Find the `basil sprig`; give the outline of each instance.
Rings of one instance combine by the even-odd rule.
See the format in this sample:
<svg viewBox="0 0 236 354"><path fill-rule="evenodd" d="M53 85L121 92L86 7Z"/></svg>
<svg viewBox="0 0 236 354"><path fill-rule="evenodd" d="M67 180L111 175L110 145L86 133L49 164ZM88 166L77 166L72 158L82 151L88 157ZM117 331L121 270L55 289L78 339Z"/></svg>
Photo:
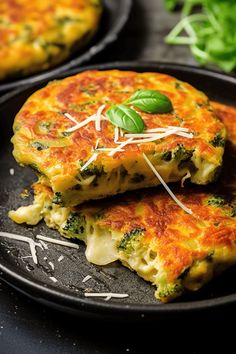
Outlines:
<svg viewBox="0 0 236 354"><path fill-rule="evenodd" d="M110 122L111 122L115 125L128 131L134 133L141 133L144 129L144 122L141 116L135 111L127 106L123 104L119 104L113 106L107 110L106 114Z"/></svg>
<svg viewBox="0 0 236 354"><path fill-rule="evenodd" d="M144 129L144 122L141 116L133 109L127 106L131 105L138 108L142 111L146 113L167 113L173 110L172 104L168 97L156 91L152 90L144 89L140 89L135 92L124 104L118 104L113 106L107 110L106 115L109 121L115 125L123 129L132 133L142 133Z"/></svg>
<svg viewBox="0 0 236 354"><path fill-rule="evenodd" d="M146 89L143 89L136 91L127 102L130 106L131 104L136 107L147 113L167 113L173 110L173 107L171 102L169 98L165 95L153 90Z"/></svg>

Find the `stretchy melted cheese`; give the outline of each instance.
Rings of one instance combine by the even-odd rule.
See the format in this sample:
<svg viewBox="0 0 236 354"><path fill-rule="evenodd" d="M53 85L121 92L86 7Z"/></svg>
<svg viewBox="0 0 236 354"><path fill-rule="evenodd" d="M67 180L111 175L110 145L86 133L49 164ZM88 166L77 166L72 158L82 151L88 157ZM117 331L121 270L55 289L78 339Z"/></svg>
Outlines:
<svg viewBox="0 0 236 354"><path fill-rule="evenodd" d="M95 32L97 28L101 12L101 5L100 0L56 0L52 1L36 0L2 0L0 3L0 79L4 79L13 76L19 76L46 69L61 62L69 56L72 50L77 49L88 42Z"/></svg>
<svg viewBox="0 0 236 354"><path fill-rule="evenodd" d="M139 191L108 200L72 208L59 206L52 203L53 193L50 188L38 183L34 184L35 196L35 202L33 206L19 208L16 212L10 212L10 217L15 221L21 223L35 224L43 218L49 227L57 229L64 237L81 239L87 244L86 255L88 260L99 265L107 264L119 259L124 265L135 271L143 278L158 287L155 293L156 298L163 302L168 302L180 295L185 291L196 291L216 275L236 262L236 172L235 168L236 158L236 109L214 103L217 114L222 118L229 131L229 140L226 147L225 167L218 183L207 187L179 188L174 190L177 197L194 212L191 216L178 207L165 191L158 189L147 191Z"/></svg>
<svg viewBox="0 0 236 354"><path fill-rule="evenodd" d="M24 105L16 117L14 124L14 130L15 134L12 140L14 147L14 155L19 164L30 165L38 171L41 183L52 188L54 194L53 201L58 204L72 206L77 205L87 200L98 199L130 190L159 185L159 181L155 176L143 158L144 152L167 183L181 180L185 175L189 176L192 182L198 184L206 184L215 180L218 175L222 160L226 132L224 126L215 114L206 96L188 84L169 76L157 73L138 73L113 70L114 71L88 71L60 81L55 81L32 95ZM162 114L150 114L139 111L145 123L145 130L172 126L185 128L193 134L193 138L176 135L170 135L156 141L125 145L122 150L109 157L109 152L100 149L113 149L119 146L115 139L115 127L107 120L101 120L101 131L97 130L95 122L91 121L73 132L68 132L77 122L81 123L98 112L99 108L103 106L103 115L111 105L124 102L139 89L150 89L159 91L169 97L174 108L170 113ZM89 162L96 151L96 159L83 169L83 166ZM128 138L120 136L118 141L123 142ZM72 117L73 121L68 118L68 114Z"/></svg>

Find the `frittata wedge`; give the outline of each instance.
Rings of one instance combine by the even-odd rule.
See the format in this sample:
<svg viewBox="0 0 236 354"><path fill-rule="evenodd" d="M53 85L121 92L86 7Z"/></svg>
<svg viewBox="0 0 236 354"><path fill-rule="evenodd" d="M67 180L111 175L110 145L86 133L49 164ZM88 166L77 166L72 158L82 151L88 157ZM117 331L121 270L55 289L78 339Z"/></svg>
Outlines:
<svg viewBox="0 0 236 354"><path fill-rule="evenodd" d="M30 0L2 0L0 3L0 80L19 77L47 69L58 64L67 58L71 53L85 45L93 36L98 28L101 15L102 6L100 0L58 0L54 1Z"/></svg>
<svg viewBox="0 0 236 354"><path fill-rule="evenodd" d="M35 93L29 98L15 118L13 143L14 147L14 156L21 165L29 165L35 169L40 177L40 183L52 188L54 203L63 206L75 206L87 200L102 198L131 190L154 186L160 183L143 158L144 152L166 182L173 182L188 178L195 184L206 184L215 180L219 174L222 163L226 134L225 126L217 117L205 95L188 84L167 75L156 73L141 73L112 70L110 71L87 71L60 81L55 81ZM118 128L108 120L107 111L115 105L126 103L135 93L145 89L160 93L170 100L173 108L168 113L148 113L131 106L134 112L139 114L144 123L144 130L142 134L130 134L123 129Z"/></svg>
<svg viewBox="0 0 236 354"><path fill-rule="evenodd" d="M72 208L59 206L52 202L53 194L51 189L39 183L34 184L35 196L35 202L33 206L19 208L16 212L10 212L10 218L19 223L36 224L42 217L49 227L57 229L63 236L70 238L78 238L87 244L86 255L88 260L99 265L107 264L119 259L124 265L135 271L143 278L158 287L155 293L156 298L163 302L169 302L187 291L196 291L218 274L236 263L236 173L235 169L236 155L236 108L213 103L218 116L222 118L229 131L229 141L227 142L225 167L218 183L207 187L175 188L175 195L194 212L190 215L181 210L169 196L158 188L144 191L138 191L111 199Z"/></svg>

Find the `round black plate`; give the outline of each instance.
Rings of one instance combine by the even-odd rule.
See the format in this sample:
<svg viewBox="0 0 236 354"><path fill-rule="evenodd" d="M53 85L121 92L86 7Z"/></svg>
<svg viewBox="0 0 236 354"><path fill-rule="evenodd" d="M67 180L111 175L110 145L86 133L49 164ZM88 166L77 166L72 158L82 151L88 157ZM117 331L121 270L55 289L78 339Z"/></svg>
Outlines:
<svg viewBox="0 0 236 354"><path fill-rule="evenodd" d="M119 33L124 26L129 16L132 4L132 0L103 0L104 10L98 32L93 40L89 44L79 51L74 53L70 58L56 67L37 74L28 76L23 78L8 80L0 82L0 93L28 85L37 83L44 79L51 80L54 76L79 66L84 63L92 59L92 57L96 55L106 48L111 43L117 39Z"/></svg>
<svg viewBox="0 0 236 354"><path fill-rule="evenodd" d="M0 277L14 287L38 301L61 310L73 313L96 317L124 318L128 317L134 319L152 318L158 316L177 315L219 306L236 302L236 268L234 267L196 293L187 295L169 304L160 304L154 298L154 287L141 279L134 273L123 267L117 262L103 267L99 267L88 263L84 255L84 247L81 243L79 251L56 245L48 244L49 250L38 250L39 263L36 267L30 258L21 258L31 254L28 245L21 242L0 238ZM10 141L12 134L11 127L15 115L30 94L46 83L43 83L10 93L0 98L0 139L1 143L0 166L0 230L33 237L39 234L60 238L57 232L47 228L43 222L33 228L15 224L6 216L8 211L23 204L28 204L30 198L24 200L19 195L23 189L29 187L35 177L30 169L19 167L14 160L11 154L12 148ZM215 99L227 103L235 104L236 79L222 74L193 67L170 64L152 63L113 63L80 68L56 77L60 78L71 75L86 69L107 69L116 68L125 70L148 71L156 71L171 74L194 85L208 94L211 99ZM128 293L129 297L125 299L112 299L108 302L97 298L85 298L83 294L85 290L96 292L109 292ZM88 274L93 277L83 284L83 278ZM14 168L15 174L10 176L10 168ZM58 281L54 283L49 277L54 276ZM60 255L64 256L63 261L57 262ZM53 271L49 262L54 264L55 269Z"/></svg>

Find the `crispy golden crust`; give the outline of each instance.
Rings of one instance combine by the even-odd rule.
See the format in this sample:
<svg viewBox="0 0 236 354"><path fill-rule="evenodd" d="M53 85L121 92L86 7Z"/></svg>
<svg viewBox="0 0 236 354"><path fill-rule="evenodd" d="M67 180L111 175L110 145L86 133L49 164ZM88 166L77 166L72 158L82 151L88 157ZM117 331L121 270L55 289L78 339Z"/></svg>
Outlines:
<svg viewBox="0 0 236 354"><path fill-rule="evenodd" d="M137 89L144 88L157 90L166 95L171 99L174 109L171 113L163 114L150 114L141 112L146 128L177 126L188 128L194 135L193 139L172 135L156 142L128 145L124 147L124 151L111 156L104 152L99 153L97 159L93 163L93 168L102 169L106 173L113 171L119 166L123 165L127 170L131 169L131 164L137 161L141 169L147 169L142 157L143 152L154 159L167 151L173 151L180 146L184 146L186 150L194 154L194 158L198 164L197 169L201 169L201 161L206 161L217 169L221 164L224 147L225 129L221 121L217 118L210 105L206 96L188 84L167 75L155 73L144 73L114 71L89 71L50 84L32 95L25 104L16 117L14 125L15 134L13 138L15 158L22 164L34 164L38 170L46 176L54 191L61 191L54 186L59 178L70 180L69 186L73 186L79 178L79 170L91 157L98 141L100 147L114 148L118 146L114 141L114 127L109 121L102 121L102 131L96 131L94 121L70 134L65 133L67 129L73 127L74 123L64 115L66 111L79 122L94 114L102 104L106 105L104 112L113 104L125 102ZM213 171L211 177L207 176L203 183L209 182L213 176ZM217 135L223 140L218 141L214 142ZM126 139L121 137L121 141Z"/></svg>
<svg viewBox="0 0 236 354"><path fill-rule="evenodd" d="M119 259L125 265L138 272L139 275L157 286L156 297L165 303L182 294L185 289L192 290L197 290L221 271L236 263L236 186L235 182L236 144L236 108L226 106L216 103L212 103L218 116L223 120L229 131L229 137L226 148L226 160L219 181L206 187L198 186L181 189L176 187L172 189L177 197L184 205L192 210L192 215L185 213L170 197L166 192L160 188L138 191L95 203L89 203L73 208L62 208L57 206L49 212L48 206L53 196L51 189L39 183L34 184L35 196L46 195L46 205L41 213L49 227L57 228L61 234L67 237L78 238L89 244L90 228L102 231L96 236L97 240L110 231L110 238L114 239L116 248L115 259ZM88 226L87 241L85 233L85 219ZM63 221L59 221L58 215L62 216ZM115 249L111 249L111 254ZM99 247L103 247L101 243Z"/></svg>
<svg viewBox="0 0 236 354"><path fill-rule="evenodd" d="M224 162L223 175L221 176L220 183L217 183L218 193L223 193L236 195L236 167L235 169L236 163L236 107L226 105L216 102L212 102L212 105L215 111L218 116L224 123L227 129L228 140L226 146L224 158Z"/></svg>
<svg viewBox="0 0 236 354"><path fill-rule="evenodd" d="M231 106L227 105L217 102L212 101L211 104L215 111L217 115L223 122L226 127L227 131L228 139L230 143L236 146L236 126L235 122L236 118L236 107Z"/></svg>
<svg viewBox="0 0 236 354"><path fill-rule="evenodd" d="M136 192L135 196L105 203L97 213L103 215L101 220L96 223L103 228L108 228L114 230L121 230L124 234L135 228L145 228L143 242L152 243L152 248L156 251L168 274L168 281L172 282L180 276L184 270L192 265L196 261L204 258L215 249L219 248L235 249L236 245L236 151L236 108L213 102L213 106L219 116L228 128L229 136L226 157L226 161L218 184L208 187L208 193L200 187L192 188L187 188L182 191L174 190L177 197L182 203L193 211L193 215L186 214L169 196L165 191L158 190L147 192Z"/></svg>
<svg viewBox="0 0 236 354"><path fill-rule="evenodd" d="M0 79L4 79L10 76L28 74L37 71L46 69L64 60L70 53L74 45L78 47L85 44L92 36L97 29L101 11L101 4L100 0L58 0L54 1L34 0L5 0L0 2Z"/></svg>

